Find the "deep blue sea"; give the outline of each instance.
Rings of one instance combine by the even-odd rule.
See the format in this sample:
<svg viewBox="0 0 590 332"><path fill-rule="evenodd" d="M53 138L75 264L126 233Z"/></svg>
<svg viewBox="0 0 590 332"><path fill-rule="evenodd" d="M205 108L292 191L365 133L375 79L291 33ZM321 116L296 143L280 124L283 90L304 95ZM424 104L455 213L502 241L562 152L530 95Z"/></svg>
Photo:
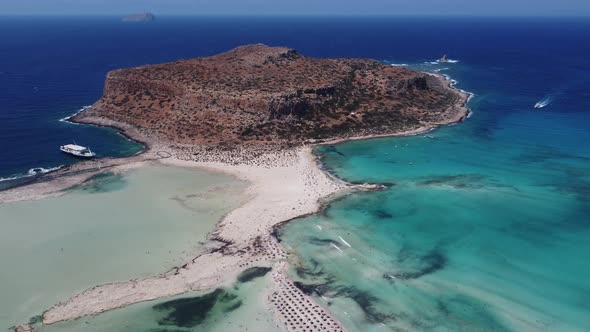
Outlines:
<svg viewBox="0 0 590 332"><path fill-rule="evenodd" d="M423 136L358 141L316 149L327 167L338 176L353 182L384 182L396 184L382 192L352 194L331 204L324 213L286 225L280 239L295 253L293 277L313 287L319 301L330 308L352 331L590 331L590 200L590 20L582 18L264 18L163 18L151 24L120 23L118 18L0 18L0 178L27 173L33 167L49 168L76 161L59 153L58 145L72 141L92 147L100 156L125 156L142 149L112 130L58 121L100 98L105 73L112 69L214 54L247 43L290 46L305 55L319 57L363 57L447 75L458 81L458 87L476 94L469 104L474 116L460 124L443 128ZM455 61L446 64L430 63L445 54ZM546 106L538 110L533 106L542 100Z"/></svg>

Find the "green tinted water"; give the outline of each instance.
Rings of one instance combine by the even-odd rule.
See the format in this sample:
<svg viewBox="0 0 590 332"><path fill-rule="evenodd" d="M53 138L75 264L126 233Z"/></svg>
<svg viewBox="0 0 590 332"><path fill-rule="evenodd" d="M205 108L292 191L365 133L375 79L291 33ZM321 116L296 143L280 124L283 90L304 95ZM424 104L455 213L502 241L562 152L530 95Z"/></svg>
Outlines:
<svg viewBox="0 0 590 332"><path fill-rule="evenodd" d="M17 323L22 323L55 303L94 285L162 273L196 255L207 235L222 216L240 204L245 198L242 193L245 183L221 174L192 169L164 166L149 166L119 175L109 174L97 176L86 184L70 191L64 196L43 200L0 204L0 222L2 230L0 234L0 328L7 328Z"/></svg>
<svg viewBox="0 0 590 332"><path fill-rule="evenodd" d="M251 331L277 331L277 326L266 306L267 288L271 280L267 270L259 270L242 277L231 286L226 288L220 288L208 292L190 293L179 296L141 303L91 317L84 317L75 321L40 327L39 332L91 332L95 331L124 332L130 331L139 332L191 331L212 332Z"/></svg>

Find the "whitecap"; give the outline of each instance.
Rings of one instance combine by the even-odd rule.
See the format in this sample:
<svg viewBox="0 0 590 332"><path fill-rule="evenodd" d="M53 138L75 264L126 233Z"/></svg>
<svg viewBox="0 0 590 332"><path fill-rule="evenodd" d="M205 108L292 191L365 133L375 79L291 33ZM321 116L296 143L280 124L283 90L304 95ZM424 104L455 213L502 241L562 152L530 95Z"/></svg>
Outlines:
<svg viewBox="0 0 590 332"><path fill-rule="evenodd" d="M17 180L20 179L27 178L39 175L48 173L59 169L63 167L63 165L58 166L49 168L38 167L29 169L27 173L25 174L20 174L12 175L8 177L0 177L0 182Z"/></svg>
<svg viewBox="0 0 590 332"><path fill-rule="evenodd" d="M80 109L74 113L70 115L60 119L59 121L62 122L70 122L69 120L73 117L79 114L85 110L91 107L90 105L86 105L88 106L84 106Z"/></svg>
<svg viewBox="0 0 590 332"><path fill-rule="evenodd" d="M58 166L50 168L42 168L44 167L33 168L28 171L28 175L32 175L32 176L36 175L45 174L59 169L64 166L63 165L59 165L61 166Z"/></svg>

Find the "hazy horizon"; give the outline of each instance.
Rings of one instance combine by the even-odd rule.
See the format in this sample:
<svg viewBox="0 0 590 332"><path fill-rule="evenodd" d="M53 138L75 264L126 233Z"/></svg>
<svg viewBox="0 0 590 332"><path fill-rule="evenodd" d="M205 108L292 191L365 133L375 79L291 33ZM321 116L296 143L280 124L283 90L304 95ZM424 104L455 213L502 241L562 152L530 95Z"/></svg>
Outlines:
<svg viewBox="0 0 590 332"><path fill-rule="evenodd" d="M444 1L436 0L366 0L362 2L347 0L325 0L321 1L303 0L296 2L279 3L269 0L171 0L164 2L156 0L54 0L50 2L45 0L23 0L16 3L0 3L0 16L118 16L136 13L149 12L163 16L484 16L551 17L568 16L581 17L590 16L590 1L582 0L565 0L561 1L547 0L498 0L494 1L448 0Z"/></svg>

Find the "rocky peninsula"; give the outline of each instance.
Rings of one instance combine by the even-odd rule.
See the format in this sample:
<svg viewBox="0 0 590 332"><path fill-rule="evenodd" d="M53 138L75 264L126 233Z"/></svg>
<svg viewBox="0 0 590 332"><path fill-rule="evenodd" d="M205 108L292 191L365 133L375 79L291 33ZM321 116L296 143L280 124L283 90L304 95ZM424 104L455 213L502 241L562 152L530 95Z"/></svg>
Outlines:
<svg viewBox="0 0 590 332"><path fill-rule="evenodd" d="M458 121L465 116L466 95L448 87L449 82L440 77L366 59L322 59L303 56L295 50L283 47L272 47L258 44L239 47L224 53L208 57L182 60L170 63L115 70L108 73L102 98L91 107L72 119L77 122L116 126L126 131L130 126L146 139L170 146L180 147L230 150L238 148L290 148L306 143L314 143L360 136L389 135Z"/></svg>
<svg viewBox="0 0 590 332"><path fill-rule="evenodd" d="M212 289L230 281L247 268L264 267L272 268L273 288L267 291L267 303L283 330L294 331L320 329L330 331L346 330L328 311L298 289L287 277L284 271L288 264L296 264L272 234L277 225L304 215L318 212L331 197L353 190L380 190L378 186L349 184L333 177L322 170L310 148L316 144L327 144L341 140L382 136L418 134L438 126L461 121L469 112L465 106L469 95L454 89L444 77L386 65L369 59L322 59L306 57L289 48L247 45L214 56L176 61L171 63L116 70L108 73L102 98L71 120L76 122L116 127L130 137L146 144L146 153L129 159L136 168L147 162L159 162L190 167L199 167L229 173L250 183L246 193L252 198L241 207L229 213L217 226L210 238L207 252L194 253L195 258L168 272L152 277L96 286L57 304L43 313L42 323L51 324L155 299L196 290ZM107 160L97 167L82 162L71 175L66 173L54 180L59 189L80 182L107 167L112 171L128 169L129 164L122 160ZM0 194L0 202L8 196L38 198L28 192L43 190L45 194L57 194L56 187L38 184L33 188L17 188L14 192ZM82 173L85 164L91 171Z"/></svg>

